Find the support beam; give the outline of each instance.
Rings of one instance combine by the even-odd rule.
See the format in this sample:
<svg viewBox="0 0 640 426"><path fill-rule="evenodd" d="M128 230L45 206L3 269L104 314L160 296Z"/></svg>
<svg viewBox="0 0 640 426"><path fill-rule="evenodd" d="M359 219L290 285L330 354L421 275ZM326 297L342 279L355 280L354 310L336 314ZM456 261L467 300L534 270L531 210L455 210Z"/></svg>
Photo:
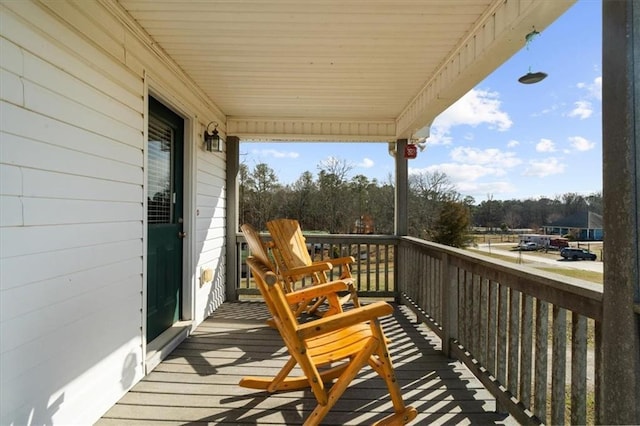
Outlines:
<svg viewBox="0 0 640 426"><path fill-rule="evenodd" d="M395 152L396 168L395 197L395 207L394 211L395 217L395 236L404 236L408 235L408 160L404 156L404 151L407 144L407 139L398 139L396 145L396 154Z"/></svg>
<svg viewBox="0 0 640 426"><path fill-rule="evenodd" d="M240 139L235 136L227 136L226 143L226 232L226 301L236 301L238 298L236 286L239 281L238 272L238 264L236 244L236 235L239 231L238 215L239 197L238 177L239 171L239 153Z"/></svg>
<svg viewBox="0 0 640 426"><path fill-rule="evenodd" d="M640 303L639 213L640 187L640 148L638 144L640 131L640 0L603 1L603 177L605 261L604 280L601 361L598 371L600 386L597 404L597 424L640 424L640 316L638 307Z"/></svg>

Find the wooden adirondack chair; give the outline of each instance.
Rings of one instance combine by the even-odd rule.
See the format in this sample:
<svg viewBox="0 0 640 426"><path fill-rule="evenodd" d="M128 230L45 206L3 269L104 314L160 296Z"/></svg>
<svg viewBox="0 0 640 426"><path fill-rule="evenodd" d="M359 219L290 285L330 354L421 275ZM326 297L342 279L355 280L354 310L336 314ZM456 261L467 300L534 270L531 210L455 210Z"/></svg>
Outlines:
<svg viewBox="0 0 640 426"><path fill-rule="evenodd" d="M387 343L378 318L391 314L394 307L381 301L301 324L289 308L290 304L345 289L347 285L341 281L320 284L287 294L278 283L279 279L266 264L256 257L250 256L247 261L259 288L272 315L276 326L291 356L279 373L274 378L256 377L243 377L239 386L273 392L310 388L319 404L305 421L305 425L318 425L339 399L362 368L368 364L386 383L395 412L377 424L406 424L416 417L418 411L404 403L389 354ZM288 377L297 364L302 371L304 376Z"/></svg>
<svg viewBox="0 0 640 426"><path fill-rule="evenodd" d="M241 226L241 230L247 243L251 255L270 268L272 272L278 273L277 267L274 263L274 258L268 254L268 246L262 239L257 231L250 224L246 223ZM331 270L333 266L328 262L318 262L313 265L295 268L293 268L292 273L302 276L318 274ZM342 312L341 301L338 293L332 293L324 296L328 302L332 313L338 312ZM291 304L291 308L296 316L300 315L308 306L309 300L304 300L297 302ZM281 280L285 293L290 293L294 290L291 285L291 280Z"/></svg>
<svg viewBox="0 0 640 426"><path fill-rule="evenodd" d="M355 307L359 307L360 305L354 283L354 279L351 275L350 265L356 261L350 256L329 259L329 262L313 262L307 248L305 239L298 221L294 219L283 218L267 222L267 226L273 242L272 248L279 272L290 287L294 287L296 282L307 276L311 276L313 284L325 283L329 281L328 273L331 269L315 268L319 265L325 265L329 263L333 267L339 267L343 270L339 278L347 284L348 294L340 300L340 306L351 300ZM307 310L312 314L325 301L321 298L309 306ZM305 271L305 268L314 268L312 274L307 273L303 274L298 272ZM328 313L335 313L335 306L330 305Z"/></svg>

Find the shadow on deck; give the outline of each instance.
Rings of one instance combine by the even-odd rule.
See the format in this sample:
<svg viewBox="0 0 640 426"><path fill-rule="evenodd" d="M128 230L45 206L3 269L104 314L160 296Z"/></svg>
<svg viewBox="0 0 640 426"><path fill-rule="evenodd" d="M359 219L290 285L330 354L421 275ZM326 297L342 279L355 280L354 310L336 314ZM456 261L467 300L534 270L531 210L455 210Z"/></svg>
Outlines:
<svg viewBox="0 0 640 426"><path fill-rule="evenodd" d="M239 302L224 304L159 365L103 416L97 425L160 424L223 424L230 425L251 424L301 424L315 406L315 400L310 391L297 391L272 394L239 387L238 383L243 376L274 376L288 357L277 332L264 324L269 315L264 304L257 302ZM512 417L495 412L495 400L476 378L459 362L444 357L440 351L440 339L422 324L416 324L410 310L397 305L394 315L383 319L384 330L391 341L391 354L406 403L415 407L419 414L414 424L518 424ZM383 382L369 368L365 368L324 420L323 424L370 424L393 411Z"/></svg>

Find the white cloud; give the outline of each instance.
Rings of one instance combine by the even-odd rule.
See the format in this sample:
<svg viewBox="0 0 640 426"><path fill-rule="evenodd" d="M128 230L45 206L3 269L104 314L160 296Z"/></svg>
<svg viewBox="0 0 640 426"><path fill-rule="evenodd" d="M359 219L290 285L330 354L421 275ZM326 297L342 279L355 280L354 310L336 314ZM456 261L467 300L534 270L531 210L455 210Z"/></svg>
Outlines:
<svg viewBox="0 0 640 426"><path fill-rule="evenodd" d="M500 181L495 182L462 182L457 184L457 190L461 193L478 197L481 196L486 196L486 194L501 194L512 193L516 191L516 189L514 185L508 182Z"/></svg>
<svg viewBox="0 0 640 426"><path fill-rule="evenodd" d="M515 156L515 153L511 152L504 152L495 148L490 148L482 150L470 147L456 147L451 152L451 158L455 161L460 163L471 164L488 165L494 167L507 168L511 168L521 164L521 160Z"/></svg>
<svg viewBox="0 0 640 426"><path fill-rule="evenodd" d="M357 167L366 168L370 168L374 166L375 165L374 161L369 158L367 158L365 157L362 161L357 164Z"/></svg>
<svg viewBox="0 0 640 426"><path fill-rule="evenodd" d="M595 147L595 143L590 141L583 137L579 136L573 136L568 138L573 148L579 151L587 151L592 149Z"/></svg>
<svg viewBox="0 0 640 426"><path fill-rule="evenodd" d="M440 172L445 173L452 183L457 184L463 182L474 181L485 176L502 176L506 174L506 172L503 168L497 167L490 167L474 164L446 163L442 163L419 169L410 169L409 174L425 172L429 173Z"/></svg>
<svg viewBox="0 0 640 426"><path fill-rule="evenodd" d="M548 139L542 138L536 145L536 151L539 152L554 152L556 151L554 142Z"/></svg>
<svg viewBox="0 0 640 426"><path fill-rule="evenodd" d="M598 100L602 100L602 77L601 76L594 78L593 82L589 83L584 83L582 82L577 84L577 87L581 89L585 89L588 93L589 96L594 98Z"/></svg>
<svg viewBox="0 0 640 426"><path fill-rule="evenodd" d="M497 167L491 167L475 164L443 163L420 169L409 169L409 174L422 173L431 173L438 172L445 173L452 184L455 185L457 191L466 195L479 196L483 196L488 193L499 194L515 192L516 188L510 182L504 181L482 182L481 179L487 177L501 177L507 174L503 168Z"/></svg>
<svg viewBox="0 0 640 426"><path fill-rule="evenodd" d="M528 166L523 173L524 176L543 177L556 174L560 174L564 172L566 165L562 163L555 157L551 157L543 160L530 160Z"/></svg>
<svg viewBox="0 0 640 426"><path fill-rule="evenodd" d="M431 134L428 140L428 144L447 144L451 143L450 129L454 127L461 125L477 126L483 124L488 125L490 129L494 129L500 131L506 131L511 127L512 122L509 116L505 111L501 110L501 103L498 92L491 92L484 90L472 89L437 117L431 127ZM469 138L468 134L465 138Z"/></svg>
<svg viewBox="0 0 640 426"><path fill-rule="evenodd" d="M569 117L577 117L580 119L584 119L588 118L592 115L593 111L593 107L591 102L585 100L581 100L574 103L575 106L573 110L568 113Z"/></svg>
<svg viewBox="0 0 640 426"><path fill-rule="evenodd" d="M520 142L516 140L511 140L507 143L507 147L509 148L513 148L516 147L520 145Z"/></svg>
<svg viewBox="0 0 640 426"><path fill-rule="evenodd" d="M253 150L251 154L258 155L267 157L280 158L292 158L294 159L299 157L299 153L291 151L285 152L287 151L280 151L273 149L262 149L260 150Z"/></svg>

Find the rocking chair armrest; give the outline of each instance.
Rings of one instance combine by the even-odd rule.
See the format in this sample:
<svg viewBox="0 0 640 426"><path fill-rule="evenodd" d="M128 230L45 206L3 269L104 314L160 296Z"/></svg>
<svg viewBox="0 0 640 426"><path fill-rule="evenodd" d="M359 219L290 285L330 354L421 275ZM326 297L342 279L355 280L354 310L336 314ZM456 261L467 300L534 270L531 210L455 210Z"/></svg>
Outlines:
<svg viewBox="0 0 640 426"><path fill-rule="evenodd" d="M305 300L311 300L319 297L338 292L348 290L348 285L344 281L338 280L326 283L309 286L286 294L285 296L289 304L298 303Z"/></svg>
<svg viewBox="0 0 640 426"><path fill-rule="evenodd" d="M285 271L279 271L284 276L290 277L295 276L309 275L320 272L328 271L334 268L331 262L319 262L306 266L301 266L292 268Z"/></svg>
<svg viewBox="0 0 640 426"><path fill-rule="evenodd" d="M332 258L331 257L330 262L335 268L335 266L344 265L348 265L354 263L355 263L355 258L351 256L345 256L347 257Z"/></svg>
<svg viewBox="0 0 640 426"><path fill-rule="evenodd" d="M306 339L324 334L368 321L391 314L393 311L393 307L384 301L379 301L371 304L352 309L348 311L329 316L300 325L297 329L297 334L301 339Z"/></svg>

